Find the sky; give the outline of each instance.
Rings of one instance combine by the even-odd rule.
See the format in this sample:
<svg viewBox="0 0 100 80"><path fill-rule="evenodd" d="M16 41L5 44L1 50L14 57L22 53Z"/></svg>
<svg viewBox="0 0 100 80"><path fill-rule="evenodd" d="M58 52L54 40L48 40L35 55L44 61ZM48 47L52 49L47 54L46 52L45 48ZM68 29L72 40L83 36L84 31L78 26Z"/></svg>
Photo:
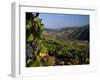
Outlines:
<svg viewBox="0 0 100 80"><path fill-rule="evenodd" d="M68 14L61 14L47 13L40 13L39 16L42 20L43 25L44 23L45 28L55 29L67 27L76 27L86 25L90 24L89 23L89 15L82 15Z"/></svg>

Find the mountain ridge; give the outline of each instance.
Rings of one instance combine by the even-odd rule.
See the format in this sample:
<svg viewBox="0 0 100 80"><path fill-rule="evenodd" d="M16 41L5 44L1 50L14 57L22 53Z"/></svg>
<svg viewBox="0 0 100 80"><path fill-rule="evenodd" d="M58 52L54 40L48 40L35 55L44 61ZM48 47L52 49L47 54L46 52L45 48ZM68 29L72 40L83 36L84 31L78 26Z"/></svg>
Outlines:
<svg viewBox="0 0 100 80"><path fill-rule="evenodd" d="M71 27L56 29L49 29L45 28L44 30L44 34L45 33L49 35L44 35L52 38L53 37L54 38L55 37L57 39L61 39L65 40L69 39L74 40L78 40L89 41L89 34L90 36L89 31L89 25L84 25L86 26L75 27Z"/></svg>

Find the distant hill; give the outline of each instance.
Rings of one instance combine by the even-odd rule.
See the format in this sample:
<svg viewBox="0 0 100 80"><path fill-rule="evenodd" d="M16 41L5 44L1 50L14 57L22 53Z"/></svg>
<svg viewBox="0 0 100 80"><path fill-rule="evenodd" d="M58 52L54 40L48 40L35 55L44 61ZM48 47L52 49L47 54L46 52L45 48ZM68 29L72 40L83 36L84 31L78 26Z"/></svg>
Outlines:
<svg viewBox="0 0 100 80"><path fill-rule="evenodd" d="M87 26L75 27L62 28L58 29L44 29L44 32L45 38L52 39L57 39L70 40L78 40L89 41L89 25L85 25Z"/></svg>

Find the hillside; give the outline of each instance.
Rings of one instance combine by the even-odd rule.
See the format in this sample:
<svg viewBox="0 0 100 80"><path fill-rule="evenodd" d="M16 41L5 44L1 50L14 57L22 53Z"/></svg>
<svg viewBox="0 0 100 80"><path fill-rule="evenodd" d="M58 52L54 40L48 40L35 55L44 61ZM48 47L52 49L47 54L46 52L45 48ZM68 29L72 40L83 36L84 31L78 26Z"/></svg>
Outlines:
<svg viewBox="0 0 100 80"><path fill-rule="evenodd" d="M89 25L85 25L87 26L75 27L68 28L70 27L66 28L54 29L45 29L43 33L44 33L46 39L54 39L59 40L57 39L64 40L76 40L89 41Z"/></svg>

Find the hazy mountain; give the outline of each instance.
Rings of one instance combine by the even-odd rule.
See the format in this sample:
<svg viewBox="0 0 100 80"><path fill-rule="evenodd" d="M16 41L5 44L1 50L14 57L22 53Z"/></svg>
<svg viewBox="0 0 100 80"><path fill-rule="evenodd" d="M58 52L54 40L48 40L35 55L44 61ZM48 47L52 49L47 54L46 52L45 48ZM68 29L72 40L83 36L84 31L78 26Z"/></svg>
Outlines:
<svg viewBox="0 0 100 80"><path fill-rule="evenodd" d="M87 26L75 27L71 27L56 29L44 29L44 32L45 38L52 39L61 39L65 40L69 39L74 40L82 40L89 41L89 25L85 25Z"/></svg>

